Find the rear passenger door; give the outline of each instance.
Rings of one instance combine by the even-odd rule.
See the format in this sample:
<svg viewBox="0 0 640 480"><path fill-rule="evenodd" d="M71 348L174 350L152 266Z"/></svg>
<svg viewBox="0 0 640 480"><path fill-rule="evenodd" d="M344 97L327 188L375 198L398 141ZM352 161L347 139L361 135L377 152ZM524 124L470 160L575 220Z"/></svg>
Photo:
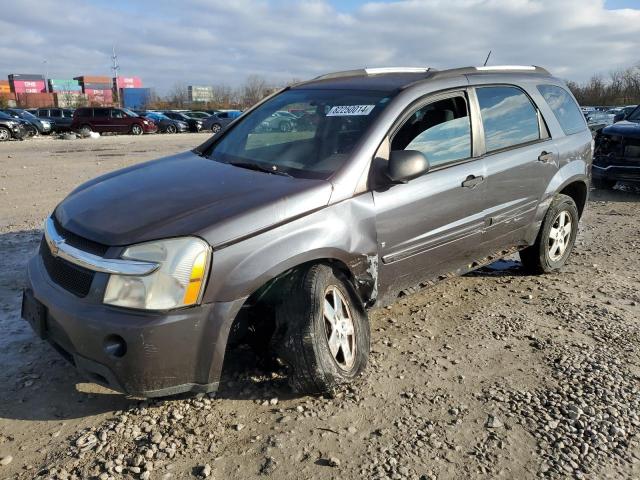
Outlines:
<svg viewBox="0 0 640 480"><path fill-rule="evenodd" d="M373 192L376 214L376 223L379 245L379 293L382 297L463 268L475 260L480 249L484 224L484 210L486 189L484 160L473 156L469 102L465 92L456 92L428 98L400 120L400 127L382 147L389 150L420 150L430 161L430 171L404 184L390 185L379 179ZM378 161L384 155L377 155L375 170L381 172L387 163Z"/></svg>
<svg viewBox="0 0 640 480"><path fill-rule="evenodd" d="M485 214L485 235L483 248L486 255L525 243L528 229L534 220L536 210L551 179L558 170L558 152L538 109L528 94L521 88L511 85L476 86L472 94L480 114L487 182L487 208Z"/></svg>
<svg viewBox="0 0 640 480"><path fill-rule="evenodd" d="M91 122L93 129L97 132L106 132L113 131L111 126L110 109L108 108L93 108L93 118Z"/></svg>

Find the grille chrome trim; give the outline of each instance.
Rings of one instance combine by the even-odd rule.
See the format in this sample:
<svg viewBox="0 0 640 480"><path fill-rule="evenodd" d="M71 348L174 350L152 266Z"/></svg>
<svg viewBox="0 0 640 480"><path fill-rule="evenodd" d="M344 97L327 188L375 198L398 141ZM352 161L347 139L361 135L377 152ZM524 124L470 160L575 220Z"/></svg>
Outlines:
<svg viewBox="0 0 640 480"><path fill-rule="evenodd" d="M142 276L147 275L155 271L160 265L156 263L132 260L116 259L108 259L81 250L68 244L62 236L56 230L53 219L50 217L46 219L44 227L44 237L51 253L55 257L59 257L71 263L92 271L97 272L129 276Z"/></svg>

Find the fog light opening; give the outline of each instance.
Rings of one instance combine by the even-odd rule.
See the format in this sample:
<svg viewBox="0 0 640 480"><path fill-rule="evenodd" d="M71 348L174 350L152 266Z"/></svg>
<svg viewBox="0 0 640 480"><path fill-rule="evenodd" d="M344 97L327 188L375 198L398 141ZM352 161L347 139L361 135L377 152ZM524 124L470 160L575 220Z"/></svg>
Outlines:
<svg viewBox="0 0 640 480"><path fill-rule="evenodd" d="M126 343L123 338L117 335L108 335L104 340L103 344L105 352L111 356L118 358L122 357L126 354L127 350Z"/></svg>

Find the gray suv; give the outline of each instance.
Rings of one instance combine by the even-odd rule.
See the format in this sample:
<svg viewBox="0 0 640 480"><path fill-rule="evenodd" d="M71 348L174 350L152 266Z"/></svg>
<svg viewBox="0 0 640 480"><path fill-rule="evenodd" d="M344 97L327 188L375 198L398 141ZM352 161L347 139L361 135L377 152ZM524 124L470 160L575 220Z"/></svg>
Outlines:
<svg viewBox="0 0 640 480"><path fill-rule="evenodd" d="M39 253L29 262L22 316L81 372L93 381L132 395L151 397L188 391L207 392L217 390L227 347L245 340L263 354L276 356L288 366L292 386L300 392L331 392L337 385L355 380L365 369L371 341L367 310L391 303L403 292L475 269L517 251L526 270L535 274L561 269L570 255L587 198L592 155L591 135L576 103L563 82L538 67L473 67L441 71L426 68L357 70L330 74L289 87L260 102L225 130L191 151L110 173L79 186L64 199L46 221ZM262 129L263 121L281 111L296 111L306 126L286 131Z"/></svg>

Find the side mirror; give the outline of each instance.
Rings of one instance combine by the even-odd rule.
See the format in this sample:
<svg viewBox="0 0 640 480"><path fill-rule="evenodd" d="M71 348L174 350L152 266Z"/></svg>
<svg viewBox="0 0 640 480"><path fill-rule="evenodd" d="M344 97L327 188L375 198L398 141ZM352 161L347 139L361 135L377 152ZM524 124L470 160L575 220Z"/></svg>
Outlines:
<svg viewBox="0 0 640 480"><path fill-rule="evenodd" d="M623 113L619 113L615 115L613 121L615 123L622 121L625 119L625 114Z"/></svg>
<svg viewBox="0 0 640 480"><path fill-rule="evenodd" d="M390 153L388 165L387 177L395 183L406 183L412 179L427 173L430 167L429 162L425 155L421 152L416 150L395 150Z"/></svg>

